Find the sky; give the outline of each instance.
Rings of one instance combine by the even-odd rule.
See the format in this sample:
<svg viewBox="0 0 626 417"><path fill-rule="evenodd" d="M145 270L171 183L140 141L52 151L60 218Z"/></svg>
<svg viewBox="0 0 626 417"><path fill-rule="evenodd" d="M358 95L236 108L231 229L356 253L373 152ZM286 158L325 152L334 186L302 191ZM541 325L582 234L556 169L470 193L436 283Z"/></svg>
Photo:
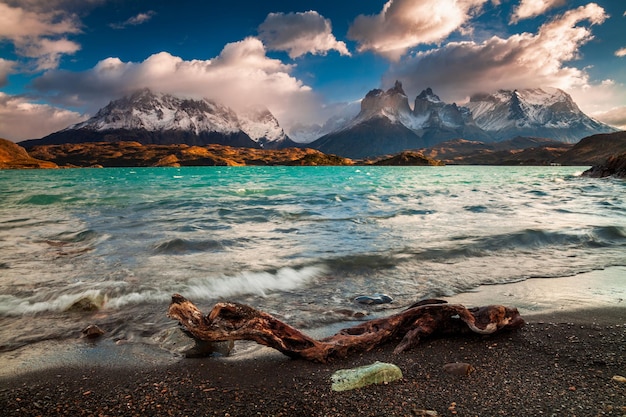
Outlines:
<svg viewBox="0 0 626 417"><path fill-rule="evenodd" d="M626 1L620 0L376 0L343 1L311 0L274 1L270 0L0 0L0 138L16 141L39 138L90 117L109 102L141 88L193 98L208 98L236 108L264 104L287 131L296 124L322 123L344 105L360 101L370 89L392 87L396 79L401 81L411 104L417 94L428 86L446 102L466 103L473 93L491 93L501 89L556 87L568 92L587 115L626 130Z"/></svg>

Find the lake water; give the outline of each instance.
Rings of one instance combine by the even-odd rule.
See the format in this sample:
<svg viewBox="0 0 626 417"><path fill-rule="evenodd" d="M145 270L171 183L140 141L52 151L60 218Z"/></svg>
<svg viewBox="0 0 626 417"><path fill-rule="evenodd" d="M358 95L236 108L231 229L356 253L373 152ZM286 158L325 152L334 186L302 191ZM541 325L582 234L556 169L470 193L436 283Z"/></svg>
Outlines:
<svg viewBox="0 0 626 417"><path fill-rule="evenodd" d="M394 312L421 298L447 296L470 291L480 285L516 282L532 278L554 278L626 264L626 181L581 178L582 167L218 167L34 170L0 170L0 351L8 351L44 340L75 339L83 326L94 323L105 329L109 340L146 343L159 331L175 324L165 316L172 293L181 293L207 312L215 302L226 300L249 304L304 329L350 320L362 313L374 316ZM386 293L395 301L372 307L354 303L355 296ZM70 307L82 298L101 307L95 312L75 311Z"/></svg>

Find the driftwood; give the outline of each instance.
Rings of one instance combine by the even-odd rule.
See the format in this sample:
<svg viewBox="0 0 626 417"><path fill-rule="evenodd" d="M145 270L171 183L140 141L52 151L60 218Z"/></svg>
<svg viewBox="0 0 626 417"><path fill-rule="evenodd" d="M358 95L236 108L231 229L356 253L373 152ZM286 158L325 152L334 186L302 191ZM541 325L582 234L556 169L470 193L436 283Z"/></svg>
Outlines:
<svg viewBox="0 0 626 417"><path fill-rule="evenodd" d="M323 363L334 358L341 358L360 351L367 351L390 340L401 339L393 353L399 353L415 346L422 337L437 334L456 334L470 332L481 334L489 334L502 330L520 328L525 324L517 309L496 305L469 309L457 304L449 304L441 300L427 300L416 303L404 311L387 317L374 319L340 331L335 335L319 340L314 339L268 314L246 305L235 303L217 303L206 317L192 302L178 294L173 294L168 313L169 317L179 322L194 338L205 341L250 340L275 349L290 357L300 358Z"/></svg>

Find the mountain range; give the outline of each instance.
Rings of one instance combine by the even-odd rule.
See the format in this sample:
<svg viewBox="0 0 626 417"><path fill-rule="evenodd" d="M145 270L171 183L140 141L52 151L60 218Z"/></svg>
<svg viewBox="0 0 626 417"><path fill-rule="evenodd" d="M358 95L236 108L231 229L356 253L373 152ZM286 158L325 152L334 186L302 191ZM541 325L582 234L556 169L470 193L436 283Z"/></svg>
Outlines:
<svg viewBox="0 0 626 417"><path fill-rule="evenodd" d="M361 110L353 119L340 128L310 143L310 147L326 153L334 153L351 158L364 158L387 154L394 154L406 149L427 148L452 139L462 139L487 143L503 141L520 136L541 137L568 143L575 143L584 137L595 134L613 132L617 130L589 117L582 112L567 93L558 89L501 90L494 94L482 94L473 96L465 107L443 102L430 88L422 91L416 98L412 109L400 82L396 81L395 86L386 91L376 89L369 91L361 103Z"/></svg>
<svg viewBox="0 0 626 417"><path fill-rule="evenodd" d="M338 111L323 125L308 131L302 124L293 128L300 136L319 137L306 144L296 142L290 139L271 112L267 108L252 107L238 111L209 99L189 99L143 89L109 103L89 119L43 138L19 142L27 149L37 145L48 145L72 143L132 141L147 145L185 144L191 146L202 146L216 144L247 148L280 149L291 147L306 147L352 159L370 158L434 146L443 142L462 139L470 142L495 143L518 137L536 137L574 144L584 137L617 130L585 115L568 94L558 89L501 90L493 94L474 95L465 106L443 102L429 87L416 96L412 108L400 81L396 82L389 90L373 89L361 100L359 114Z"/></svg>
<svg viewBox="0 0 626 417"><path fill-rule="evenodd" d="M285 133L274 116L265 108L253 107L237 112L226 106L208 99L195 100L162 93L155 93L148 89L142 89L120 99L111 102L89 119L37 140L19 142L23 147L70 143L134 141L143 144L153 144L157 145L174 144L200 145L217 144L241 147L275 149L297 146Z"/></svg>

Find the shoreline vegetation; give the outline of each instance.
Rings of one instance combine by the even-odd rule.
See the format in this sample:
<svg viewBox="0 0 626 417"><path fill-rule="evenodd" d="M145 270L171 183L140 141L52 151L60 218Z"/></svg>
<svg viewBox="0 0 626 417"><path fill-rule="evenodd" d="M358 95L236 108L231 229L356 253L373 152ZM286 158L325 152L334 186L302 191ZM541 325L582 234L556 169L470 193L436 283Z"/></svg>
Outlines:
<svg viewBox="0 0 626 417"><path fill-rule="evenodd" d="M5 415L143 415L296 416L395 415L399 416L454 415L486 416L503 415L530 415L623 416L626 410L626 303L623 298L623 266L557 279L559 286L575 285L594 289L571 296L565 290L550 297L551 304L522 302L522 283L484 286L469 294L476 301L488 302L496 297L508 306L525 305L520 311L527 324L519 330L493 334L426 338L411 350L398 354L393 353L395 343L389 343L360 354L323 364L289 358L271 349L243 343L232 356L191 359L175 358L154 347L139 348L127 345L77 340L63 348L62 342L43 342L49 345L21 358L26 367L16 366L18 352L3 353L13 358L14 369L1 377L0 404ZM372 364L377 361L393 363L402 370L403 378L398 381L341 392L331 391L331 375L338 370ZM456 362L468 363L476 370L468 375L447 374L444 365ZM525 280L526 285L541 288L554 279ZM454 303L464 294L448 299ZM613 290L613 298L604 296Z"/></svg>

